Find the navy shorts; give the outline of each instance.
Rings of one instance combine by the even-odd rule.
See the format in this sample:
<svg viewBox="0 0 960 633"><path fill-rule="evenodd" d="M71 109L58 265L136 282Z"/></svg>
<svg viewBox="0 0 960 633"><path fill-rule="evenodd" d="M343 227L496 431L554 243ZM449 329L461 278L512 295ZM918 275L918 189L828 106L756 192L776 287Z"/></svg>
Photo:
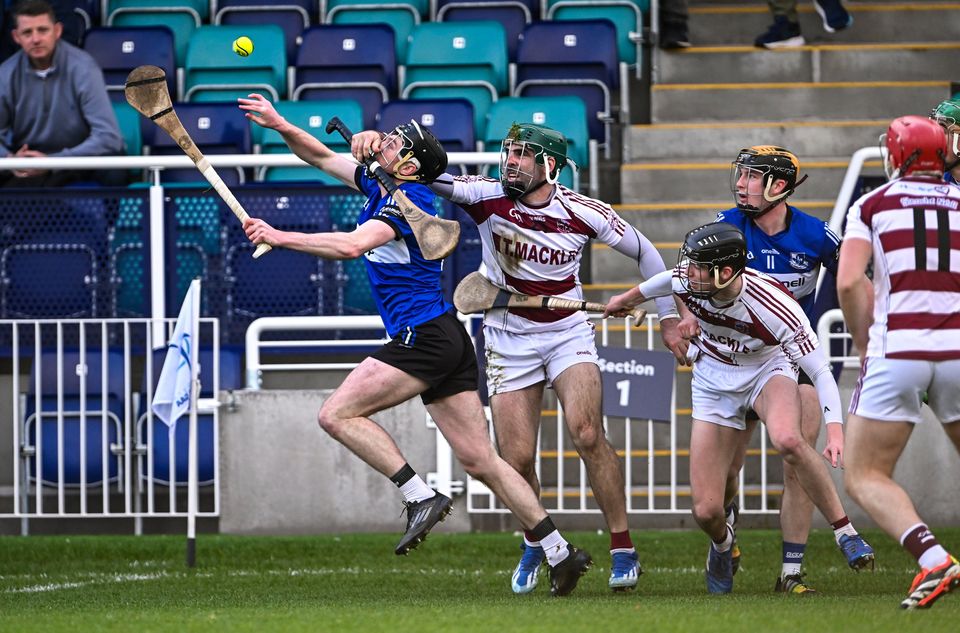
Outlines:
<svg viewBox="0 0 960 633"><path fill-rule="evenodd" d="M380 349L372 357L426 382L430 387L420 395L424 404L465 391L476 391L478 384L478 368L475 349L471 340L464 327L451 311L425 323L404 329Z"/></svg>

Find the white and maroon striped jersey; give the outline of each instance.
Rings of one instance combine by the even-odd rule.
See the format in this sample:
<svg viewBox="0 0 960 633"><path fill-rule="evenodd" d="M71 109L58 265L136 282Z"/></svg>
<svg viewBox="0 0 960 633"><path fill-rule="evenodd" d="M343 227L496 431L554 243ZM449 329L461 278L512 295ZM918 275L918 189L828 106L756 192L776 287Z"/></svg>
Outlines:
<svg viewBox="0 0 960 633"><path fill-rule="evenodd" d="M459 176L454 178L452 201L462 207L478 225L482 243L482 274L497 286L528 295L550 295L582 300L583 294L578 274L583 250L592 238L612 246L620 242L629 225L608 205L558 184L549 203L539 207L532 207L505 196L499 180L478 176ZM561 330L585 318L580 312L527 308L505 310L488 310L483 321L487 325L517 333Z"/></svg>
<svg viewBox="0 0 960 633"><path fill-rule="evenodd" d="M871 242L873 250L874 319L869 331L868 357L932 360L960 359L960 218L960 187L936 178L906 177L891 182L861 197L849 210L844 239L862 239Z"/></svg>
<svg viewBox="0 0 960 633"><path fill-rule="evenodd" d="M740 366L764 364L777 354L784 354L794 364L818 347L818 340L805 313L786 287L769 275L747 268L742 274L742 288L737 298L728 305L717 307L710 300L695 298L685 290L680 278L679 269L675 267L672 271L665 271L640 284L639 288L645 297L661 296L671 292L680 298L699 322L702 334L694 341L702 353L723 363Z"/></svg>

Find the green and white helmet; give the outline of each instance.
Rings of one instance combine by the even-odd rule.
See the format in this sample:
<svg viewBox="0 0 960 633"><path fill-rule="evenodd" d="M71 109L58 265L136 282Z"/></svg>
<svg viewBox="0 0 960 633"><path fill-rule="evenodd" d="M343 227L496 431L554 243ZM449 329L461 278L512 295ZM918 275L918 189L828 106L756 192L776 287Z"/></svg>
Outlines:
<svg viewBox="0 0 960 633"><path fill-rule="evenodd" d="M950 145L954 154L960 159L960 98L954 98L943 101L935 108L931 112L930 117L945 129L950 138Z"/></svg>
<svg viewBox="0 0 960 633"><path fill-rule="evenodd" d="M537 181L536 175L522 171L518 165L508 167L508 162L512 153L522 154L532 152L535 162L544 166L546 172L545 182L555 185L561 171L568 162L573 163L567 156L567 141L564 135L557 131L547 127L531 123L514 123L503 140L501 148L500 171L500 179L506 193L510 198L519 198L540 186L544 181ZM554 168L551 170L547 159L548 155L555 160Z"/></svg>

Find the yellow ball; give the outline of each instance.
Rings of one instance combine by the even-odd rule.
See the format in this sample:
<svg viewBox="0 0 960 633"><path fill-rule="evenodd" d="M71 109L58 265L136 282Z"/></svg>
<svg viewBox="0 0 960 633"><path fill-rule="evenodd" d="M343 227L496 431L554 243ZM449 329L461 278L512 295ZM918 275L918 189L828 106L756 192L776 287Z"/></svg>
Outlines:
<svg viewBox="0 0 960 633"><path fill-rule="evenodd" d="M234 52L241 57L249 56L254 51L254 46L252 40L246 36L242 36L234 40L232 47Z"/></svg>

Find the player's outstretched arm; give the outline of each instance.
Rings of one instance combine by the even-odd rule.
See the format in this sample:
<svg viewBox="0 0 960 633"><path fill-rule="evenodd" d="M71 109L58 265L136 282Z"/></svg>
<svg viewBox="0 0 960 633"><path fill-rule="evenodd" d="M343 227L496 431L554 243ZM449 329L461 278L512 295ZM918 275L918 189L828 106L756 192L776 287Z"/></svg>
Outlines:
<svg viewBox="0 0 960 633"><path fill-rule="evenodd" d="M335 232L303 233L278 230L259 218L248 218L243 225L248 239L255 244L266 243L272 246L308 253L322 258L339 260L354 259L366 252L383 245L396 238L395 230L388 224L380 221L366 222L352 232Z"/></svg>

